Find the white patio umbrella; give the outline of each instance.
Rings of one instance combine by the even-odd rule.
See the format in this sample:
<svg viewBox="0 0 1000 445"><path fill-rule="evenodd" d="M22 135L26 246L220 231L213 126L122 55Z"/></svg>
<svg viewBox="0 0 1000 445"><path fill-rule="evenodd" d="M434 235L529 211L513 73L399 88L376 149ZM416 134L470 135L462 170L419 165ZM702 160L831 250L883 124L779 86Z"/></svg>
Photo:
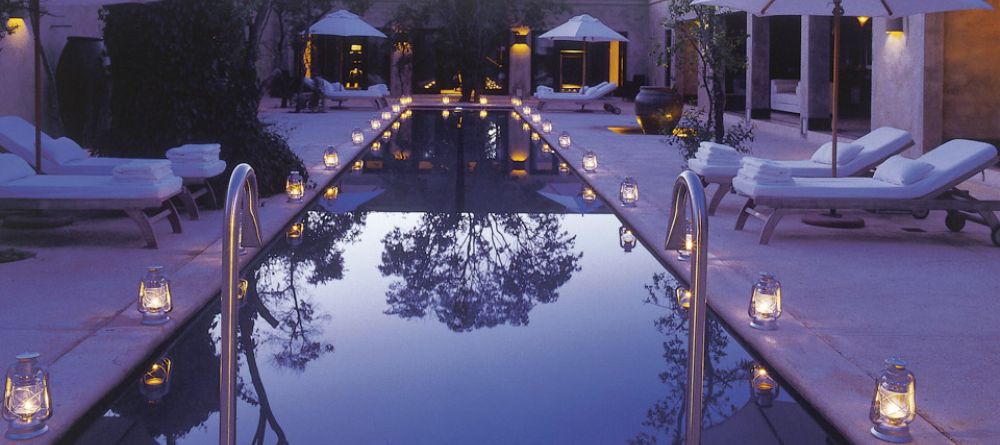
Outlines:
<svg viewBox="0 0 1000 445"><path fill-rule="evenodd" d="M839 101L837 93L839 89L840 18L844 16L889 17L900 17L910 15L969 9L993 9L985 0L696 0L692 4L719 6L745 11L759 16L780 15L800 15L833 16L833 70L831 110L832 118L831 126L832 132L832 177L837 177L837 144Z"/></svg>
<svg viewBox="0 0 1000 445"><path fill-rule="evenodd" d="M311 26L308 31L309 35L323 35L343 37L364 37L387 38L385 34L363 20L357 15L345 10L340 10L328 14ZM340 66L339 71L341 76L343 75L343 46L341 41L340 61L339 59ZM340 81L344 81L341 77Z"/></svg>
<svg viewBox="0 0 1000 445"><path fill-rule="evenodd" d="M587 14L584 14L573 17L566 22L539 36L539 38L553 40L580 41L584 42L585 47L583 55L583 85L586 86L586 74L587 58L586 45L590 42L604 42L619 41L628 42L628 39L607 26L599 20Z"/></svg>

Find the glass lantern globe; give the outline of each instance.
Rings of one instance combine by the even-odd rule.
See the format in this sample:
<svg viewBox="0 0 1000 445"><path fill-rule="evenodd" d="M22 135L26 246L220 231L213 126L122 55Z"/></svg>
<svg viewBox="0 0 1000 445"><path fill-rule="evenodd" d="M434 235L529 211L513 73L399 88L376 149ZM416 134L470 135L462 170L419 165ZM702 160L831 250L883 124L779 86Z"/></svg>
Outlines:
<svg viewBox="0 0 1000 445"><path fill-rule="evenodd" d="M353 163L352 168L353 171L360 172L364 167L364 161L360 160L358 160Z"/></svg>
<svg viewBox="0 0 1000 445"><path fill-rule="evenodd" d="M542 122L542 129L543 133L548 134L552 133L553 126L552 122L547 120L546 120Z"/></svg>
<svg viewBox="0 0 1000 445"><path fill-rule="evenodd" d="M351 140L354 145L361 145L364 141L364 135L363 131L359 128L355 128L351 134Z"/></svg>
<svg viewBox="0 0 1000 445"><path fill-rule="evenodd" d="M482 105L486 105L488 104L488 100L485 96L481 96L479 99L479 104Z"/></svg>
<svg viewBox="0 0 1000 445"><path fill-rule="evenodd" d="M448 96L443 96L441 100L442 100L442 104L447 105L451 103L451 98Z"/></svg>
<svg viewBox="0 0 1000 445"><path fill-rule="evenodd" d="M678 260L683 261L688 261L691 256L695 246L694 240L693 225L689 222L687 222L687 226L685 231L684 244L682 248L677 251L678 255Z"/></svg>
<svg viewBox="0 0 1000 445"><path fill-rule="evenodd" d="M390 130L386 130L382 135L381 137L383 141L387 142L391 139L392 133L392 131Z"/></svg>
<svg viewBox="0 0 1000 445"><path fill-rule="evenodd" d="M911 441L908 425L915 419L916 413L915 390L915 375L907 369L907 365L905 361L899 358L894 357L885 360L885 368L877 379L870 411L870 419L873 424L871 432L874 436L882 440L897 443L905 443Z"/></svg>
<svg viewBox="0 0 1000 445"><path fill-rule="evenodd" d="M522 123L522 130L523 132L527 132L530 131L530 126L527 122L523 122L525 123Z"/></svg>
<svg viewBox="0 0 1000 445"><path fill-rule="evenodd" d="M381 148L381 142L377 141L374 141L371 145L371 151L374 152L379 152Z"/></svg>
<svg viewBox="0 0 1000 445"><path fill-rule="evenodd" d="M761 272L760 277L753 286L748 311L751 321L750 325L755 328L765 330L772 330L777 329L777 322L780 317L782 312L782 307L781 285L771 273Z"/></svg>
<svg viewBox="0 0 1000 445"><path fill-rule="evenodd" d="M581 197L584 202L590 203L596 201L597 197L596 192L592 188L587 186L583 186L581 193Z"/></svg>
<svg viewBox="0 0 1000 445"><path fill-rule="evenodd" d="M388 121L392 118L392 114L391 111L382 111L381 114L381 120L384 121Z"/></svg>
<svg viewBox="0 0 1000 445"><path fill-rule="evenodd" d="M539 134L535 132L532 132L531 136L531 140L535 142L539 141L541 138Z"/></svg>
<svg viewBox="0 0 1000 445"><path fill-rule="evenodd" d="M619 244L622 249L627 253L631 252L635 248L637 244L637 238L631 229L624 226L619 227Z"/></svg>
<svg viewBox="0 0 1000 445"><path fill-rule="evenodd" d="M535 113L531 115L531 121L533 124L540 125L542 121L542 117L540 113Z"/></svg>
<svg viewBox="0 0 1000 445"><path fill-rule="evenodd" d="M400 113L402 109L401 104L393 104L391 107L391 112L394 114L398 114Z"/></svg>
<svg viewBox="0 0 1000 445"><path fill-rule="evenodd" d="M776 380L770 375L765 367L755 362L751 369L750 380L749 382L751 399L760 407L764 408L771 407L774 401L780 393L780 386Z"/></svg>
<svg viewBox="0 0 1000 445"><path fill-rule="evenodd" d="M168 357L164 356L151 363L150 365L140 378L139 385L139 393L151 404L157 404L169 391L172 378L172 360Z"/></svg>
<svg viewBox="0 0 1000 445"><path fill-rule="evenodd" d="M571 137L568 132L563 131L560 135L558 139L559 146L564 149L567 149L571 147L572 143Z"/></svg>
<svg viewBox="0 0 1000 445"><path fill-rule="evenodd" d="M582 167L586 172L591 173L597 170L598 164L598 159L596 154L592 151L587 151L584 155L582 159Z"/></svg>
<svg viewBox="0 0 1000 445"><path fill-rule="evenodd" d="M334 169L339 166L339 152L332 144L324 151L323 158L324 165L326 169Z"/></svg>
<svg viewBox="0 0 1000 445"><path fill-rule="evenodd" d="M339 195L340 190L338 186L333 186L326 188L323 195L324 199L328 200L332 200L336 199Z"/></svg>
<svg viewBox="0 0 1000 445"><path fill-rule="evenodd" d="M3 418L8 421L8 427L5 435L7 439L18 440L34 438L46 433L49 429L45 422L51 417L52 411L49 378L48 372L39 365L37 360L40 355L36 353L23 353L16 356L16 362L8 368L5 380L2 413Z"/></svg>
<svg viewBox="0 0 1000 445"><path fill-rule="evenodd" d="M305 190L303 176L297 171L291 171L286 180L286 193L288 197L288 202L299 202L303 200Z"/></svg>
<svg viewBox="0 0 1000 445"><path fill-rule="evenodd" d="M524 105L521 110L522 110L522 112L526 117L531 115L532 113L532 109L530 106L526 105Z"/></svg>
<svg viewBox="0 0 1000 445"><path fill-rule="evenodd" d="M401 128L401 124L399 121L395 121L394 123L393 121L392 127L391 125L392 130L399 130L400 126Z"/></svg>
<svg viewBox="0 0 1000 445"><path fill-rule="evenodd" d="M170 320L168 314L172 309L172 297L169 281L164 274L162 266L149 266L141 279L139 288L137 309L142 315L142 325L160 325L166 323Z"/></svg>
<svg viewBox="0 0 1000 445"><path fill-rule="evenodd" d="M568 173L569 171L569 165L565 162L560 162L558 168L560 173Z"/></svg>
<svg viewBox="0 0 1000 445"><path fill-rule="evenodd" d="M636 204L639 198L639 190L637 182L632 177L628 176L621 183L619 193L620 200L623 206L628 207L635 207Z"/></svg>
<svg viewBox="0 0 1000 445"><path fill-rule="evenodd" d="M378 131L381 127L381 122L377 117L373 117L373 118L369 120L369 125L371 129L371 130Z"/></svg>

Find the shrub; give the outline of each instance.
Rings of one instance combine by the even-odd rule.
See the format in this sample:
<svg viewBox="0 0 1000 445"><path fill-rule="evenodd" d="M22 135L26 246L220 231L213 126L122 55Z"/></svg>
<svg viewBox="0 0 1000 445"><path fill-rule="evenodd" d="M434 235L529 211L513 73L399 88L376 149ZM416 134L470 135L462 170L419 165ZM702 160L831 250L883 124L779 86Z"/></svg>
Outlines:
<svg viewBox="0 0 1000 445"><path fill-rule="evenodd" d="M667 142L678 147L681 155L685 162L695 156L701 142L715 140L715 125L711 119L706 119L704 111L697 109L691 109L684 112L674 132L667 137ZM752 124L748 126L743 120L728 128L721 139L715 142L730 146L742 153L751 153L749 143L754 140Z"/></svg>
<svg viewBox="0 0 1000 445"><path fill-rule="evenodd" d="M162 157L168 148L187 143L218 142L222 144L222 157L229 166L226 176L215 180L224 185L232 168L241 163L248 163L255 169L262 194L269 195L283 192L285 178L290 170L306 171L301 161L290 149L284 138L270 131L256 118L259 102L256 73L245 37L245 17L234 0L165 0L146 4L121 4L107 7L103 14L106 46L110 58L113 87L111 102L112 123L109 132L101 138L98 149L101 154L138 157Z"/></svg>

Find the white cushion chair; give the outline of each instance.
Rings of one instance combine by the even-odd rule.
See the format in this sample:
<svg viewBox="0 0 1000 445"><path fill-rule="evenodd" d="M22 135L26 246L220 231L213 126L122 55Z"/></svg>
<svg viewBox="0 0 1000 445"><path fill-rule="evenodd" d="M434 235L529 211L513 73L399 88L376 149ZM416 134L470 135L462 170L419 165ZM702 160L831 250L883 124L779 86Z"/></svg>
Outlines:
<svg viewBox="0 0 1000 445"><path fill-rule="evenodd" d="M800 113L799 90L799 80L795 79L771 79L771 109L793 113Z"/></svg>
<svg viewBox="0 0 1000 445"><path fill-rule="evenodd" d="M383 84L378 84L370 86L364 90L349 90L344 88L339 82L335 83L331 83L320 77L312 79L313 84L325 99L338 102L337 108L342 107L342 103L348 100L355 99L361 99L372 100L376 108L382 108L387 105L386 98L390 93L387 85Z"/></svg>
<svg viewBox="0 0 1000 445"><path fill-rule="evenodd" d="M181 221L170 199L181 194L183 188L181 178L174 176L164 160L158 164L134 163L119 165L119 172L113 175L37 175L32 167L17 155L4 153L0 155L0 210L54 210L69 211L122 210L137 224L148 248L158 248L158 242L152 224L165 218L169 220L174 233L182 233Z"/></svg>

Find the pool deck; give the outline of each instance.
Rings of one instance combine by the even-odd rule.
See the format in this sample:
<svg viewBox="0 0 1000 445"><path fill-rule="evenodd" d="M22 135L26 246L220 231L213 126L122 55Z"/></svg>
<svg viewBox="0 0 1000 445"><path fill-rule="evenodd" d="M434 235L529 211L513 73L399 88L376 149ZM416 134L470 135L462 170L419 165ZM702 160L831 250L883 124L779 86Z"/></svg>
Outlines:
<svg viewBox="0 0 1000 445"><path fill-rule="evenodd" d="M960 235L943 228L943 213L935 212L925 221L903 216L866 216L867 229L842 231L804 226L793 216L786 217L768 246L757 245L758 224L751 222L742 233L731 229L742 200L729 195L709 224L709 304L848 438L858 443L880 443L870 436L867 415L874 378L886 356L902 355L917 375L919 416L912 428L916 443L1000 443L1000 423L993 414L1000 392L994 370L1000 359L1000 312L994 296L1000 284L996 271L1000 251L989 242L986 228L970 223ZM35 251L35 259L0 265L0 365L6 365L18 353L29 350L42 353L41 361L51 372L55 415L49 422L52 432L37 439L10 443L52 443L218 292L220 282L222 210L205 210L198 222L183 217L184 234L170 234L164 221L156 225L161 249L146 249L134 225L126 218L85 217L69 227L47 230L0 229L0 246ZM635 126L628 104L623 115L545 111L557 130L571 132L577 145L562 153L576 165L584 147L598 153L601 165L596 173L583 175L610 203L617 203L618 184L626 174L637 178L643 193L637 208L617 208L649 246L660 246L664 237L672 185L682 166L678 153L658 136L622 135L608 131L607 126ZM362 127L374 111L362 107L317 114L290 114L282 110L263 110L261 118L288 133L290 146L305 159L314 181L324 185L333 175L318 163L326 144L339 144L344 167L358 149L348 142L351 128ZM161 264L172 281L175 307L171 323L161 327L141 326L135 307L136 286L144 265ZM746 305L751 284L760 270L773 271L784 286L784 313L778 331L756 331L747 326ZM807 157L823 136L814 134L804 141L795 130L761 123L753 148L757 155L783 159ZM302 206L277 196L266 199L260 213L265 239L275 238ZM969 184L975 194L998 199L1000 190L974 179ZM688 269L672 252L654 249L681 273ZM322 189L307 190L306 202ZM924 233L905 232L902 228L920 228Z"/></svg>

